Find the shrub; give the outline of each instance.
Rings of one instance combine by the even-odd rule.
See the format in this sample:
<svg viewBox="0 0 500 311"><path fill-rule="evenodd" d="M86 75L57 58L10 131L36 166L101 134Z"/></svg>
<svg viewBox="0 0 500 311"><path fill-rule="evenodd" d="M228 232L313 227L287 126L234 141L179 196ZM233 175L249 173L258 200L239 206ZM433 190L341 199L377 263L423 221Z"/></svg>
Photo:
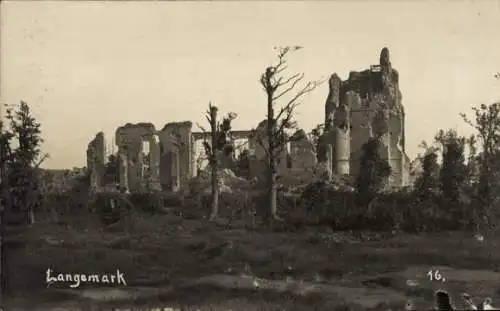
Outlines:
<svg viewBox="0 0 500 311"><path fill-rule="evenodd" d="M88 195L72 191L66 191L62 192L55 192L43 194L40 198L41 204L40 212L44 212L48 213L61 215L68 214L78 214L85 213L89 212L88 206L88 202L89 198Z"/></svg>
<svg viewBox="0 0 500 311"><path fill-rule="evenodd" d="M395 226L397 217L390 206L385 202L377 200L372 203L372 208L370 212L367 212L365 207L353 204L352 207L347 210L337 212L337 216L333 223L333 228L337 230L359 230L382 231L392 230Z"/></svg>
<svg viewBox="0 0 500 311"><path fill-rule="evenodd" d="M133 210L135 205L126 194L110 191L97 193L96 192L94 200L90 204L90 209L98 214L101 221L103 223L106 225L110 225L119 221L126 215L130 214Z"/></svg>
<svg viewBox="0 0 500 311"><path fill-rule="evenodd" d="M292 194L280 196L283 204L284 216L287 217L287 221L293 222L296 226L307 225L326 225L330 226L340 219L345 211L352 211L351 205L354 195L352 192L339 190L338 186L322 180L318 180L307 185L303 190L299 197Z"/></svg>
<svg viewBox="0 0 500 311"><path fill-rule="evenodd" d="M417 191L382 192L377 195L368 206L356 201L356 193L349 191L343 191L323 181L315 181L305 187L295 207L286 220L292 227L315 226L328 226L336 230L367 230L376 231L401 230L414 233L446 230L473 229L476 222L471 204L462 204L458 206L444 208L439 194L430 195L423 199ZM290 198L286 204L290 205Z"/></svg>
<svg viewBox="0 0 500 311"><path fill-rule="evenodd" d="M241 192L223 192L219 194L219 212L218 214L220 218L233 219L242 219L244 213L250 209L254 204L252 197L245 192L239 191ZM198 206L197 210L197 214L202 217L208 216L210 211L212 194L208 193L203 193L199 198L201 202ZM194 210L191 206L185 209L192 211Z"/></svg>
<svg viewBox="0 0 500 311"><path fill-rule="evenodd" d="M164 193L160 191L146 191L144 192L135 192L130 194L128 199L138 210L149 213L156 213L160 211L163 207L170 206L176 206L180 205L182 201L180 195L171 193Z"/></svg>

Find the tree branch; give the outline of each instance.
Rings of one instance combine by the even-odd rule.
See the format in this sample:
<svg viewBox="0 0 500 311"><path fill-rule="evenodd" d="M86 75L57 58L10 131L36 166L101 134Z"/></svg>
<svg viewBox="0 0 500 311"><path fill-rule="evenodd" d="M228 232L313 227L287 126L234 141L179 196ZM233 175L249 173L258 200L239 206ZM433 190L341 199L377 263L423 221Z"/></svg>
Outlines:
<svg viewBox="0 0 500 311"><path fill-rule="evenodd" d="M304 76L304 74L302 73L297 73L285 81L283 82L279 82L279 81L283 79L280 78L278 82L277 84L277 88L278 88L287 84L294 80L291 86L290 86L279 94L273 97L273 101L279 99L279 98L293 90L299 82L303 80Z"/></svg>
<svg viewBox="0 0 500 311"><path fill-rule="evenodd" d="M280 74L288 68L288 65L286 65L286 61L284 62L278 67L276 67L276 69L275 74L278 75Z"/></svg>
<svg viewBox="0 0 500 311"><path fill-rule="evenodd" d="M211 123L211 119L207 114L205 117L207 121L207 123L208 121L210 125Z"/></svg>
<svg viewBox="0 0 500 311"><path fill-rule="evenodd" d="M308 93L312 91L323 82L315 81L311 81L313 82L309 82L300 90L299 90L293 98L289 100L287 104L282 108L282 110L276 119L277 120L279 119L279 115L283 113L283 109L289 109L286 107L289 107L293 105L299 98ZM294 108L297 106L296 104Z"/></svg>

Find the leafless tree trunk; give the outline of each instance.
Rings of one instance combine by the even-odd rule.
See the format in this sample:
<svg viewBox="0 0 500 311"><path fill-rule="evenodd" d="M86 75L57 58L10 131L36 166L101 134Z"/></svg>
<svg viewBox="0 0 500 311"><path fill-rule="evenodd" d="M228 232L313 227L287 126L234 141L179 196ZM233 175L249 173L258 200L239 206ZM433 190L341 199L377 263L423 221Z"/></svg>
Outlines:
<svg viewBox="0 0 500 311"><path fill-rule="evenodd" d="M209 160L211 171L211 194L212 198L211 205L211 211L209 220L214 220L217 218L219 207L219 188L217 172L218 174L217 148L214 147L217 145L217 110L218 112L217 106L209 105L209 119L211 131L211 152L209 155Z"/></svg>
<svg viewBox="0 0 500 311"><path fill-rule="evenodd" d="M301 49L298 45L294 47L286 47L277 49L278 62L274 65L267 67L264 73L261 75L260 82L267 96L267 120L266 143L264 143L265 139L259 138L259 142L266 152L268 169L267 171L268 195L268 202L270 210L270 225L273 226L276 220L280 220L277 209L277 169L280 154L286 147L288 140L285 130L296 129L297 125L293 119L295 110L300 104L299 99L319 86L324 81L311 81L300 87L297 86L304 78L304 73L297 73L287 77L281 75L288 67L286 57L288 53ZM276 114L274 109L278 103L278 100L284 96L289 97ZM291 95L294 90L295 94Z"/></svg>
<svg viewBox="0 0 500 311"><path fill-rule="evenodd" d="M219 160L219 154L225 154L223 155L233 154L234 150L232 139L230 134L231 130L231 121L238 116L234 113L230 113L225 117L223 117L222 122L218 122L217 118L218 110L216 106L209 102L209 108L206 114L206 118L210 126L210 132L211 142L203 141L203 145L205 150L205 154L208 158L211 171L211 196L212 194L210 220L214 220L218 217L219 203L219 198L220 188L218 176ZM205 129L202 126L198 125L203 132L206 133Z"/></svg>
<svg viewBox="0 0 500 311"><path fill-rule="evenodd" d="M274 93L274 91L267 92L267 126L268 148L268 163L269 167L267 172L268 174L268 191L270 210L270 221L272 222L278 218L277 209L277 189L276 185L277 169L277 161L275 151L275 143L274 139L275 133L275 124L273 102L273 97ZM266 71L266 78L272 76L272 72L269 67Z"/></svg>

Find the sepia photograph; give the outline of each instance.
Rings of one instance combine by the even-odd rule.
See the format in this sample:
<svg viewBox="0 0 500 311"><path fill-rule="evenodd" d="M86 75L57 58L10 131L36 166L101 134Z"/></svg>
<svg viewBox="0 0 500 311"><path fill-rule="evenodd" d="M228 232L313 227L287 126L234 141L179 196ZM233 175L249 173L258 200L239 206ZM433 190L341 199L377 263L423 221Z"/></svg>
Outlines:
<svg viewBox="0 0 500 311"><path fill-rule="evenodd" d="M307 311L500 310L500 36L500 0L415 1L364 0L354 1L9 1L0 2L0 310L33 311Z"/></svg>

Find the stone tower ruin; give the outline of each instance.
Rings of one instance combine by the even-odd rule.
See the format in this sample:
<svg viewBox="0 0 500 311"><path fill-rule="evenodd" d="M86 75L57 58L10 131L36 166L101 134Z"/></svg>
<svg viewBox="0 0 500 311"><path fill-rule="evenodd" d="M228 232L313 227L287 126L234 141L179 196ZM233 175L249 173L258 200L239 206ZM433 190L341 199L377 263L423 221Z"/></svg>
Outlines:
<svg viewBox="0 0 500 311"><path fill-rule="evenodd" d="M362 145L370 138L376 137L380 139L383 147L379 151L382 158L387 160L392 171L389 181L390 185L399 187L408 185L409 179L409 159L405 152L404 125L405 116L401 92L399 88L399 73L392 67L388 47L381 50L379 65L371 65L369 69L359 72L351 71L347 80L343 81L334 72L329 81L329 91L325 106L325 133L320 139L318 160L328 162L327 151L330 147L332 151L331 163L327 163L336 174L356 176L359 170L359 162Z"/></svg>

